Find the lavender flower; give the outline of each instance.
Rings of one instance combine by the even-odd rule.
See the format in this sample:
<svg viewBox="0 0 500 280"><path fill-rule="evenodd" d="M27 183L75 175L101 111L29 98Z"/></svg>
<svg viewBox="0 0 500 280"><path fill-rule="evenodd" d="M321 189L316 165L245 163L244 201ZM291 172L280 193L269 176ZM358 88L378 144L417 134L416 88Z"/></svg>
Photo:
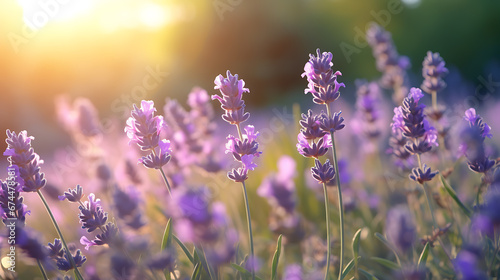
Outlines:
<svg viewBox="0 0 500 280"><path fill-rule="evenodd" d="M459 252L456 258L453 262L456 270L460 276L460 279L467 280L480 280L484 279L485 280L489 278L484 274L484 270L479 267L478 263L483 257L479 248L477 248L470 246L466 246Z"/></svg>
<svg viewBox="0 0 500 280"><path fill-rule="evenodd" d="M250 90L244 87L245 81L239 79L237 74L233 76L228 69L226 79L221 75L217 76L214 82L215 85L214 89L219 89L221 96L217 95L211 95L212 100L217 100L221 103L221 107L226 112L221 116L225 121L236 126L240 138L230 135L225 139L229 140L226 144L226 153L231 153L235 160L242 163L242 168L234 168L228 172L228 178L236 182L244 182L247 178L248 170L253 170L258 165L253 162L254 158L259 157L262 152L258 152L258 143L256 140L259 134L252 125L248 125L244 128L245 132L243 135L241 131L240 123L246 121L250 115L248 112L244 112L245 105L242 99L242 94Z"/></svg>
<svg viewBox="0 0 500 280"><path fill-rule="evenodd" d="M424 164L423 169L419 168L414 168L413 167L412 172L409 176L409 178L421 184L425 183L423 182L431 181L438 172L431 172L431 169Z"/></svg>
<svg viewBox="0 0 500 280"><path fill-rule="evenodd" d="M87 232L91 232L100 227L105 226L107 219L107 213L103 211L103 210L100 204L100 199L95 199L95 196L92 192L88 197L88 201L83 202L83 204L79 206L80 212L79 216L81 225L82 223L82 228L87 230Z"/></svg>
<svg viewBox="0 0 500 280"><path fill-rule="evenodd" d="M376 82L358 81L356 83L357 90L356 111L356 117L354 121L359 127L359 132L369 139L375 140L381 134L381 130L378 125L381 113L380 110L380 88Z"/></svg>
<svg viewBox="0 0 500 280"><path fill-rule="evenodd" d="M9 219L15 218L17 221L23 225L25 224L26 214L30 214L31 211L27 211L27 205L23 204L24 198L20 196L21 186L17 182L9 180L5 181L0 180L1 187L0 192L0 215L4 224L7 225Z"/></svg>
<svg viewBox="0 0 500 280"><path fill-rule="evenodd" d="M126 192L120 189L121 188L116 188L113 194L113 198L114 204L118 217L124 220L127 225L135 229L138 229L145 225L145 222L142 215L141 211L139 207L140 199L139 194L133 187L129 187Z"/></svg>
<svg viewBox="0 0 500 280"><path fill-rule="evenodd" d="M421 154L430 150L432 145L438 146L437 139L437 130L428 123L423 112L425 105L417 103L423 95L420 89L416 88L412 88L409 95L403 100L403 105L395 108L394 110L395 114L393 118L393 123L391 124L393 131L393 135L400 131L402 135L412 141L406 144L405 147L411 154Z"/></svg>
<svg viewBox="0 0 500 280"><path fill-rule="evenodd" d="M335 171L333 166L331 165L329 160L327 159L325 163L323 165L317 158L315 161L315 167L311 168L311 172L314 179L315 179L321 184L328 184L335 176Z"/></svg>
<svg viewBox="0 0 500 280"><path fill-rule="evenodd" d="M179 238L184 241L191 242L195 244L202 244L208 260L213 264L217 266L227 262L234 256L235 252L234 244L238 242L237 233L229 227L225 208L222 203L216 203L210 204L208 198L210 195L207 188L202 187L197 189L193 189L181 190L173 194L173 200L169 207L169 211L175 220L176 224L175 229Z"/></svg>
<svg viewBox="0 0 500 280"><path fill-rule="evenodd" d="M142 101L141 103L141 108L138 108L134 103L134 108L131 113L131 117L127 121L127 126L124 128L128 138L130 139L129 144L136 143L142 151L149 151L148 155L143 157L138 161L148 168L160 169L169 162L171 150L170 149L170 142L164 139L160 139L160 133L166 128L162 116L154 116L154 112L156 112L153 101Z"/></svg>
<svg viewBox="0 0 500 280"><path fill-rule="evenodd" d="M64 201L62 200L68 199L68 201L73 202L80 202L83 197L83 188L79 185L78 184L74 190L70 189L62 195L57 197L60 199L58 200Z"/></svg>
<svg viewBox="0 0 500 280"><path fill-rule="evenodd" d="M424 80L421 86L424 91L428 93L438 92L445 88L446 84L442 78L448 74L448 70L445 66L445 62L438 53L433 53L428 50L427 55L424 59L423 64L422 73Z"/></svg>
<svg viewBox="0 0 500 280"><path fill-rule="evenodd" d="M340 87L345 87L344 83L337 83L337 76L342 75L340 71L333 72L331 68L333 66L332 59L333 56L331 52L325 52L321 53L320 49L317 49L317 56L310 54L310 58L304 67L304 72L301 77L307 77L308 83L309 81L308 87L305 91L306 95L309 91L313 96L313 101L318 104L328 104L338 99L340 95L339 91Z"/></svg>
<svg viewBox="0 0 500 280"><path fill-rule="evenodd" d="M265 178L257 191L260 196L268 198L270 203L284 209L289 213L293 212L296 206L295 191L295 185L292 179L295 177L296 167L295 161L290 156L282 156L278 162L278 174L272 174Z"/></svg>
<svg viewBox="0 0 500 280"><path fill-rule="evenodd" d="M7 137L6 142L8 146L4 153L11 165L16 165L19 169L19 176L23 179L22 190L26 192L35 192L45 186L46 182L44 173L40 172L40 166L44 162L40 158L38 154L36 154L31 146L31 142L35 138L27 135L27 131L22 131L18 134L7 129Z"/></svg>
<svg viewBox="0 0 500 280"><path fill-rule="evenodd" d="M150 269L157 270L163 270L168 268L170 272L174 270L175 264L175 251L166 249L157 254L152 256L145 261L146 266Z"/></svg>
<svg viewBox="0 0 500 280"><path fill-rule="evenodd" d="M381 85L386 88L390 88L394 90L393 98L394 102L399 103L408 94L408 80L406 70L411 66L408 57L399 55L393 42L391 34L383 29L384 28L375 23L372 23L366 34L366 38L373 51L373 55L376 59L376 65L378 70L383 73L383 75L380 81Z"/></svg>
<svg viewBox="0 0 500 280"><path fill-rule="evenodd" d="M45 266L50 267L49 262L49 253L47 249L41 244L38 238L41 233L37 233L30 229L26 227L19 221L16 222L13 221L15 229L15 244L18 248L22 249L24 253L30 257L37 260L41 261ZM10 224L9 227L13 227Z"/></svg>
<svg viewBox="0 0 500 280"><path fill-rule="evenodd" d="M460 139L462 143L459 148L464 155L468 158L468 165L471 170L478 173L486 173L495 165L495 161L489 159L485 152L484 141L486 137L491 138L492 136L490 127L483 120L480 116L476 114L475 109L471 108L465 112L465 119L470 125L462 131Z"/></svg>
<svg viewBox="0 0 500 280"><path fill-rule="evenodd" d="M386 223L385 227L385 231L388 240L398 248L402 252L406 252L412 246L415 241L416 237L416 230L414 222L411 214L407 207L402 205L391 208L387 215Z"/></svg>
<svg viewBox="0 0 500 280"><path fill-rule="evenodd" d="M228 69L226 74L227 76L225 79L222 75L218 75L214 81L215 85L214 89L218 89L222 96L216 95L211 95L212 100L217 100L221 103L221 107L225 112L221 117L228 123L237 125L245 121L249 118L250 114L246 112L244 112L245 104L242 98L242 94L246 92L250 92L248 88L244 88L245 83L242 79L238 79L238 75L232 75Z"/></svg>
<svg viewBox="0 0 500 280"><path fill-rule="evenodd" d="M49 251L49 256L52 258L63 257L64 253L63 245L60 239L55 238L54 241L54 243L50 243L49 241L47 248Z"/></svg>

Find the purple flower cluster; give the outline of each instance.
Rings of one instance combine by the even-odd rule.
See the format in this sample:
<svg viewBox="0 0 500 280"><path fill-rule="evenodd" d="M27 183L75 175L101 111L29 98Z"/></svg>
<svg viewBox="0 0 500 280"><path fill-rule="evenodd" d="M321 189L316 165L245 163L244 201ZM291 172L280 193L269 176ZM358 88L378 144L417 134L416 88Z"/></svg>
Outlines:
<svg viewBox="0 0 500 280"><path fill-rule="evenodd" d="M27 205L23 204L24 198L20 195L21 189L21 185L14 180L8 180L4 181L0 180L1 187L0 192L0 216L4 224L7 225L7 219L15 218L19 223L25 224L26 214L30 214L30 211L27 210ZM18 177L19 172L17 166L14 165L7 169L8 173L15 172L14 176ZM15 169L11 172L10 168Z"/></svg>
<svg viewBox="0 0 500 280"><path fill-rule="evenodd" d="M170 142L165 139L160 139L160 133L166 128L162 116L155 116L156 109L155 109L153 101L142 101L141 103L141 108L138 108L134 103L134 108L131 113L131 117L127 120L125 130L129 139L130 139L129 144L136 143L142 151L149 151L148 155L143 157L139 160L145 167L150 168L159 169L169 162L171 157Z"/></svg>
<svg viewBox="0 0 500 280"><path fill-rule="evenodd" d="M133 187L131 186L125 190L123 190L118 187L116 187L113 193L114 208L116 211L117 216L125 222L125 224L134 229L139 229L146 224L146 222L143 217L142 212L140 209L140 203L141 201L139 192Z"/></svg>
<svg viewBox="0 0 500 280"><path fill-rule="evenodd" d="M9 164L18 166L19 170L19 175L22 180L21 187L22 191L27 192L36 192L46 185L46 181L44 173L40 172L41 167L39 166L43 163L38 154L36 154L31 146L31 142L35 138L27 135L27 131L22 131L18 134L7 129L7 137L6 142L8 146L3 156L8 156Z"/></svg>
<svg viewBox="0 0 500 280"><path fill-rule="evenodd" d="M374 140L380 136L381 130L379 123L381 115L381 109L380 107L381 97L379 85L375 82L367 82L359 79L356 83L357 92L355 125L357 124L359 132L369 139Z"/></svg>
<svg viewBox="0 0 500 280"><path fill-rule="evenodd" d="M397 249L401 252L405 252L411 248L416 239L416 228L411 214L408 208L403 205L399 205L389 210L386 221L385 227L385 231L388 241L395 245Z"/></svg>
<svg viewBox="0 0 500 280"><path fill-rule="evenodd" d="M433 92L438 92L445 88L447 84L443 81L443 77L448 74L448 70L445 66L445 62L441 57L439 53L433 53L428 50L427 55L424 59L423 64L422 73L424 80L421 86L423 90L429 94Z"/></svg>
<svg viewBox="0 0 500 280"><path fill-rule="evenodd" d="M400 133L406 140L404 148L408 153L420 155L431 150L432 145L438 146L437 137L437 130L429 124L424 113L425 104L419 104L419 100L423 97L422 91L417 88L411 88L409 95L403 101L402 106L396 107L394 111L393 123L391 124L394 137L390 140L393 147L393 152L400 158L405 158L408 154L401 150L400 142L404 141L399 136ZM412 174L410 178L420 183L431 180L437 173L421 167L413 169Z"/></svg>
<svg viewBox="0 0 500 280"><path fill-rule="evenodd" d="M270 229L277 234L283 234L288 242L297 242L301 241L305 234L301 226L301 218L299 214L296 210L296 187L294 181L296 174L296 163L290 156L282 156L278 162L278 174L271 174L264 179L258 189L256 194L266 198L273 209L270 214L269 223Z"/></svg>
<svg viewBox="0 0 500 280"><path fill-rule="evenodd" d="M56 238L53 243L48 243L47 248L49 252L49 256L55 261L58 269L63 271L67 271L74 268L70 261L69 256L65 249L63 247L61 240ZM80 250L77 250L74 256L72 255L76 267L81 267L86 260L86 257L82 254Z"/></svg>
<svg viewBox="0 0 500 280"><path fill-rule="evenodd" d="M376 65L378 70L383 73L381 80L381 85L385 88L394 89L393 99L396 103L400 103L403 98L408 94L408 81L406 71L410 66L410 62L408 57L399 55L393 42L391 34L378 24L372 23L366 34L366 38L373 51L373 54L376 59Z"/></svg>
<svg viewBox="0 0 500 280"><path fill-rule="evenodd" d="M331 68L333 65L332 61L333 55L331 52L325 52L321 53L320 49L317 49L317 57L310 53L310 60L306 63L302 77L307 77L308 83L309 81L308 87L305 91L306 94L310 92L313 96L313 101L318 104L328 104L338 99L340 95L339 91L340 87L345 87L345 83L338 83L337 76L342 75L340 71L333 72Z"/></svg>
<svg viewBox="0 0 500 280"><path fill-rule="evenodd" d="M461 278L459 279L468 280L484 280L489 279L482 269L479 267L479 263L483 257L480 249L473 246L464 246L458 254L456 258L453 262L456 270Z"/></svg>
<svg viewBox="0 0 500 280"><path fill-rule="evenodd" d="M339 90L341 86L345 88L345 84L337 82L337 76L342 74L338 71L334 72L331 68L333 66L332 59L333 56L331 52L322 52L317 48L317 56L310 54L310 59L305 65L302 77L306 77L308 81L308 87L304 93L312 92L313 96L313 101L318 104L323 104L327 106L327 113L322 111L319 115L314 114L310 109L307 114L302 114L302 120L300 120L301 129L297 137L298 141L296 146L299 153L305 157L310 157L315 158L315 166L311 169L312 175L318 182L327 184L334 178L335 172L333 167L328 160L322 165L318 158L324 155L332 145L331 135L345 127L343 123L344 119L340 116L341 112L337 112L330 116L329 104L338 99L340 95Z"/></svg>
<svg viewBox="0 0 500 280"><path fill-rule="evenodd" d="M88 200L82 202L83 194L83 188L78 184L75 189L70 189L61 196L59 196L59 200L67 200L73 203L78 203L80 212L78 216L83 229L86 229L88 233L95 231L96 229L100 229L101 233L95 236L94 240L89 240L86 236L82 236L80 240L81 244L86 246L87 251L90 246L98 245L111 244L118 236L118 228L112 223L108 222L108 213L103 210L100 203L100 199L96 199L94 194L92 193L88 195Z"/></svg>
<svg viewBox="0 0 500 280"><path fill-rule="evenodd" d="M210 195L207 188L203 187L197 189L187 188L174 193L172 201L169 205L169 211L175 221L175 225L174 229L183 242L191 242L195 244L203 244L203 247L209 261L216 266L226 263L234 256L235 252L234 244L238 241L236 231L229 227L225 206L221 203L216 203L210 204L208 198Z"/></svg>
<svg viewBox="0 0 500 280"><path fill-rule="evenodd" d="M245 121L249 118L250 114L244 111L245 105L241 95L245 92L249 92L249 88L244 88L244 81L239 79L237 74L233 76L228 70L226 79L221 75L217 76L214 82L215 84L214 89L219 89L221 96L217 95L212 95L212 100L217 100L221 103L221 107L225 112L222 117L225 121L236 126L238 130L239 138L230 134L227 138L226 149L226 154L231 153L236 161L241 163L242 167L238 168L234 168L228 173L228 177L235 182L244 182L248 177L247 175L249 170L253 170L257 165L254 161L255 158L260 156L262 152L258 151L258 143L256 140L259 134L252 125L248 125L244 128L245 134L241 133L240 123Z"/></svg>
<svg viewBox="0 0 500 280"><path fill-rule="evenodd" d="M468 165L471 170L478 173L482 173L486 174L495 164L495 160L490 160L486 154L485 149L484 141L486 137L492 138L491 129L476 112L474 108L470 108L465 113L464 119L468 122L468 126L463 130L460 137L461 141L460 152L465 155L468 160Z"/></svg>

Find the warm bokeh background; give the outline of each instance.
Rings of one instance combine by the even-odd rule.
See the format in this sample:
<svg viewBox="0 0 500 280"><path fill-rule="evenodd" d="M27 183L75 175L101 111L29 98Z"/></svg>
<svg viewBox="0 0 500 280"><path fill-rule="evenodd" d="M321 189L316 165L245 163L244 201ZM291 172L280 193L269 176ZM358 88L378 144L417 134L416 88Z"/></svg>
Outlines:
<svg viewBox="0 0 500 280"><path fill-rule="evenodd" d="M370 21L377 21L393 34L393 38L400 54L409 56L412 62L413 85L417 86L421 83L420 67L427 50L440 52L451 71L448 92L453 92L453 81L461 79L469 82L468 91L472 91L491 75L493 81L500 81L500 16L500 2L483 0L473 2L465 0L432 1L428 0L385 1L309 0L296 1L284 0L172 0L156 1L152 0L58 1L9 0L0 2L1 35L0 62L0 131L10 128L17 131L26 129L36 136L39 152L48 151L66 139L55 121L54 98L59 95L86 96L97 106L102 117L118 117L124 119L132 102L137 103L142 99L153 99L163 104L165 97L178 97L183 104L186 95L194 85L212 90L214 77L229 69L244 79L253 94L245 98L253 107L300 100L306 82L299 77L309 54L317 48L334 53L335 68L343 72L342 81L348 85L344 93L353 93L355 78L373 79L378 76L370 48L359 44L359 39ZM353 53L345 56L341 46L349 46ZM497 84L491 93L500 91ZM148 84L144 86L144 80L152 77ZM149 74L159 70L159 76ZM342 95L349 100L349 94Z"/></svg>

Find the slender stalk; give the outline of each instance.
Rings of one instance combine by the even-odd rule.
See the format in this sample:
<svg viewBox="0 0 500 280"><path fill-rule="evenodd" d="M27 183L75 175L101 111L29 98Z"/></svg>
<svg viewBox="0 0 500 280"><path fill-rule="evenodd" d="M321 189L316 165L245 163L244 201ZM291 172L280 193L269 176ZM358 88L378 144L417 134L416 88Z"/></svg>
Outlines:
<svg viewBox="0 0 500 280"><path fill-rule="evenodd" d="M251 259L252 263L251 264L251 268L252 280L256 279L255 278L254 261L255 263L254 254L254 250L253 239L251 222L251 218L247 193L246 188L245 182L242 182L243 191L245 202L248 226L249 238L251 254Z"/></svg>
<svg viewBox="0 0 500 280"><path fill-rule="evenodd" d="M341 280L342 278L344 251L345 236L344 235L344 214L342 196L340 180L336 150L334 138L334 133L330 132L332 143L333 156L333 160L335 168L337 186L338 192L339 214L340 222L339 220L340 226L340 240L341 244L340 249L340 255L339 274L338 279ZM326 105L327 113L329 118L331 117L330 108L329 104L324 104Z"/></svg>
<svg viewBox="0 0 500 280"><path fill-rule="evenodd" d="M327 187L325 183L323 183L324 196L325 204L326 224L327 230L327 258L326 265L325 280L328 280L331 252L330 228L329 207L329 202L328 198Z"/></svg>
<svg viewBox="0 0 500 280"><path fill-rule="evenodd" d="M344 233L344 212L343 205L341 188L338 164L336 152L336 150L334 138L334 134L332 132L331 135L332 141L333 157L335 168L338 193L339 213L340 219L339 224L340 222L340 240L341 244L340 251L340 258L339 275L338 279L341 280L342 276L343 267L344 249L345 238Z"/></svg>
<svg viewBox="0 0 500 280"><path fill-rule="evenodd" d="M39 259L37 259L37 263L42 275L45 280L46 280L50 279L48 278L44 269Z"/></svg>
<svg viewBox="0 0 500 280"><path fill-rule="evenodd" d="M162 167L159 168L161 169L159 169L164 181L166 184L167 189L169 193L170 197L172 197L170 184L169 183L167 178L164 172ZM156 156L156 153L154 149L152 149L153 154Z"/></svg>
<svg viewBox="0 0 500 280"><path fill-rule="evenodd" d="M38 188L37 192L45 207L48 213L57 232L63 244L67 254L68 254L70 262L75 271L75 273L77 277L77 279L84 279L77 268L72 255L62 234L50 208L48 204L40 190Z"/></svg>
<svg viewBox="0 0 500 280"><path fill-rule="evenodd" d="M167 178L162 168L159 169L164 181L166 184L170 197L172 197L170 184L169 183Z"/></svg>

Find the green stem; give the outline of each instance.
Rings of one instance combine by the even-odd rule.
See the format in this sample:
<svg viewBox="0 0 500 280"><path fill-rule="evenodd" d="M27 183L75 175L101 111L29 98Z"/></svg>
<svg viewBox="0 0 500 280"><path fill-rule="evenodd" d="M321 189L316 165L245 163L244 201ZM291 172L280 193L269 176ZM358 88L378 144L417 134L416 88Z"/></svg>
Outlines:
<svg viewBox="0 0 500 280"><path fill-rule="evenodd" d="M162 167L159 168L161 169L159 169L164 181L166 184L167 189L169 193L170 197L172 197L170 184L169 183L167 178L164 172ZM156 156L156 153L154 149L152 149L152 153Z"/></svg>
<svg viewBox="0 0 500 280"><path fill-rule="evenodd" d="M37 263L42 275L45 280L46 280L50 279L48 278L44 269L39 259L37 259Z"/></svg>
<svg viewBox="0 0 500 280"><path fill-rule="evenodd" d="M343 265L344 251L344 239L345 241L344 232L344 214L342 196L339 172L336 150L334 138L334 134L331 132L332 145L333 153L333 157L335 168L336 178L338 193L339 213L340 219L339 224L340 222L340 240L341 244L340 251L340 258L339 275L338 279L341 280L342 278Z"/></svg>
<svg viewBox="0 0 500 280"><path fill-rule="evenodd" d="M72 255L62 234L50 208L48 204L40 190L38 188L37 192L45 207L48 213L57 232L63 244L71 264L75 271L75 273L78 279L84 279L77 268Z"/></svg>
<svg viewBox="0 0 500 280"><path fill-rule="evenodd" d="M338 193L339 213L340 219L339 224L340 222L340 240L341 244L340 249L340 258L339 273L338 280L342 280L343 265L344 253L344 238L345 240L344 233L344 214L342 197L340 180L336 150L334 138L334 133L330 132L332 143L333 156L333 160L335 168L336 178ZM329 104L326 104L327 114L329 118L331 117L330 108Z"/></svg>
<svg viewBox="0 0 500 280"><path fill-rule="evenodd" d="M255 278L254 261L255 263L254 254L254 250L253 239L251 222L251 218L247 193L246 188L245 182L243 180L242 184L246 210L248 226L249 238L251 254L251 262L252 260L251 268L252 280L256 279Z"/></svg>
<svg viewBox="0 0 500 280"><path fill-rule="evenodd" d="M165 183L166 183L167 189L169 193L170 197L172 197L170 184L169 183L167 178L162 168L159 169Z"/></svg>
<svg viewBox="0 0 500 280"><path fill-rule="evenodd" d="M324 194L325 206L326 219L327 235L327 254L326 267L325 280L327 280L328 279L330 263L331 250L330 229L329 207L329 203L327 189L326 183L323 183Z"/></svg>

